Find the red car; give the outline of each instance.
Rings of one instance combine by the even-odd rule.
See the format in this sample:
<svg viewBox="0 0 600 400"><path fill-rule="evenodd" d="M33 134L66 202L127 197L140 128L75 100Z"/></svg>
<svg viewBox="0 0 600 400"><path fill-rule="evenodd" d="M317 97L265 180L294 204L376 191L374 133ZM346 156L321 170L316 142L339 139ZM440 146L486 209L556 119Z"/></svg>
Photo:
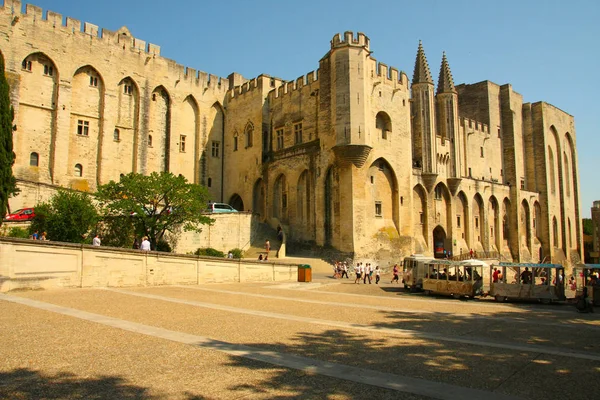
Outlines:
<svg viewBox="0 0 600 400"><path fill-rule="evenodd" d="M24 208L16 211L12 213L7 215L4 219L6 221L25 221L32 220L35 216L34 208Z"/></svg>

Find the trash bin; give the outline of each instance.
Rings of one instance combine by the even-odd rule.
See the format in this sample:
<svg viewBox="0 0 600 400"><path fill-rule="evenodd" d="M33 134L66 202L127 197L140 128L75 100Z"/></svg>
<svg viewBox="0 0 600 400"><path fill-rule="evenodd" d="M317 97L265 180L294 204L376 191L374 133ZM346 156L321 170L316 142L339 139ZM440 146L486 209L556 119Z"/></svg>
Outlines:
<svg viewBox="0 0 600 400"><path fill-rule="evenodd" d="M306 264L300 264L302 265L298 265L298 282L312 282L311 266Z"/></svg>

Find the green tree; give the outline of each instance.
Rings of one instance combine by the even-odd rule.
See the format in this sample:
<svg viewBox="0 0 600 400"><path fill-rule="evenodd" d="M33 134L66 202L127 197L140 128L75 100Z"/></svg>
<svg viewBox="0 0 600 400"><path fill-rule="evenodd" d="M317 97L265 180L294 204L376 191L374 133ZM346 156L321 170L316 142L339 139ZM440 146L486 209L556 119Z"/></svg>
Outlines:
<svg viewBox="0 0 600 400"><path fill-rule="evenodd" d="M2 219L6 214L8 207L8 199L19 191L16 185L16 180L13 175L12 168L15 159L15 155L13 151L13 125L14 111L10 103L9 90L9 86L5 74L4 61L0 54L0 226L2 223Z"/></svg>
<svg viewBox="0 0 600 400"><path fill-rule="evenodd" d="M583 218L582 220L583 224L583 233L587 235L593 235L593 223L592 219L587 218Z"/></svg>
<svg viewBox="0 0 600 400"><path fill-rule="evenodd" d="M201 231L201 225L212 224L214 220L203 214L209 197L206 188L199 185L188 183L185 177L166 172L158 173L154 172L148 176L134 173L123 176L119 182L112 181L99 187L97 198L102 205L104 214L114 216L119 215L124 216L131 215L133 219L138 234L148 236L153 250L157 248L157 244L163 237L166 232L173 232L181 228L187 231Z"/></svg>
<svg viewBox="0 0 600 400"><path fill-rule="evenodd" d="M50 199L49 203L42 203L35 207L36 216L32 222L31 231L46 232L49 240L77 243L81 243L85 242L88 235L91 231L95 229L99 220L99 216L90 196L84 193L60 190Z"/></svg>

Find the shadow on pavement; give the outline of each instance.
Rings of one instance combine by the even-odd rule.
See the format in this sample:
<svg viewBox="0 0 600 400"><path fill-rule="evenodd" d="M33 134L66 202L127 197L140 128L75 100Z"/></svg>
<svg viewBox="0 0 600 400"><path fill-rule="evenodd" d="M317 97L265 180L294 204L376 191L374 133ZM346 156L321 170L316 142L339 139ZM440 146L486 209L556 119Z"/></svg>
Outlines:
<svg viewBox="0 0 600 400"><path fill-rule="evenodd" d="M147 400L164 399L166 396L156 396L148 393L149 389L127 383L125 379L117 376L104 376L88 378L83 378L74 374L66 372L52 375L44 374L34 370L23 368L5 372L0 372L0 399L36 400L41 399L85 399L104 400L130 399ZM205 397L187 394L187 400L203 400Z"/></svg>

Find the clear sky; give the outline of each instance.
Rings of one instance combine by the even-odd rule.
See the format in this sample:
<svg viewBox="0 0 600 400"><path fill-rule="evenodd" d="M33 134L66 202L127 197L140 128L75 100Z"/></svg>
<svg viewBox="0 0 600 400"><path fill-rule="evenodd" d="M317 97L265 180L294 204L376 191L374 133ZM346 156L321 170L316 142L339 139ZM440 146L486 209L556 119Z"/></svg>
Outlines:
<svg viewBox="0 0 600 400"><path fill-rule="evenodd" d="M592 202L600 199L600 184L596 174L600 173L600 8L600 2L589 0L509 0L492 2L477 0L366 1L292 0L226 0L221 2L196 0L94 0L33 0L32 4L111 30L127 26L134 37L161 46L161 54L183 65L224 77L235 71L249 79L263 73L291 80L318 68L318 60L329 50L329 43L334 34L349 30L363 32L370 38L373 57L412 76L418 41L422 40L436 83L443 50L447 55L456 85L489 80L499 84L511 83L527 102L545 101L575 116L579 162L582 217L589 217Z"/></svg>

